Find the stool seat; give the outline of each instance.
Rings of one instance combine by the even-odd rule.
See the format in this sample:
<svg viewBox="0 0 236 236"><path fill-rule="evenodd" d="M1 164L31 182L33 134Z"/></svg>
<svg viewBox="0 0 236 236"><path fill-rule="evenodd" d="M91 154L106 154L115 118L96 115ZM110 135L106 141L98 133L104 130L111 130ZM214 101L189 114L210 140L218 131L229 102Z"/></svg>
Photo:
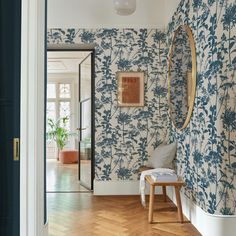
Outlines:
<svg viewBox="0 0 236 236"><path fill-rule="evenodd" d="M59 155L59 159L62 164L69 164L76 163L78 162L79 154L77 150L64 150L60 151Z"/></svg>

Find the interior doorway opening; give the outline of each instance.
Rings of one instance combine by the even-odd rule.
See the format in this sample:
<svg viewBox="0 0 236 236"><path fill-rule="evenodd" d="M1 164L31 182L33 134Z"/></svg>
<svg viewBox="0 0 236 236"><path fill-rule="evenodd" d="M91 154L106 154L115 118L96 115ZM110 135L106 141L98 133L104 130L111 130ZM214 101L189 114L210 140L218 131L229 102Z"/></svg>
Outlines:
<svg viewBox="0 0 236 236"><path fill-rule="evenodd" d="M46 118L46 172L46 195L50 193L81 192L89 192L93 190L94 167L93 161L94 149L94 92L94 50L56 49L48 49L47 54L47 59Z"/></svg>

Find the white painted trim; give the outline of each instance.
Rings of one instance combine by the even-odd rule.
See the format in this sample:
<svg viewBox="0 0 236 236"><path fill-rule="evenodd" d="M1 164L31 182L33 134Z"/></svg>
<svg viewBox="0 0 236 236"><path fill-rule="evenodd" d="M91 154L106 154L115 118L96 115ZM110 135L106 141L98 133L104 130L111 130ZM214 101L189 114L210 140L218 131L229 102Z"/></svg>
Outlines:
<svg viewBox="0 0 236 236"><path fill-rule="evenodd" d="M78 73L48 73L47 76L48 82L63 82L67 81L68 82L72 82L76 81L78 77Z"/></svg>
<svg viewBox="0 0 236 236"><path fill-rule="evenodd" d="M182 206L184 215L188 218L191 222L203 236L235 236L236 228L236 216L210 215L212 214L207 213L200 208L200 207L195 204L183 194L181 193ZM175 194L173 188L169 187L167 189L167 193L170 199L176 204Z"/></svg>
<svg viewBox="0 0 236 236"><path fill-rule="evenodd" d="M138 195L140 194L139 189L139 181L102 181L94 180L94 195ZM156 194L160 194L162 192L161 187L160 188L156 188ZM146 187L146 193L149 193L149 188L147 184Z"/></svg>
<svg viewBox="0 0 236 236"><path fill-rule="evenodd" d="M50 50L61 50L59 49L68 50L85 50L89 51L90 50L95 49L96 45L97 44L83 44L85 43L76 44L78 43L74 44L67 44L63 43L61 44L47 44L47 49ZM49 30L52 28L47 29ZM103 28L105 27L100 27Z"/></svg>
<svg viewBox="0 0 236 236"><path fill-rule="evenodd" d="M139 181L99 181L95 180L94 183L94 195L135 195L139 194Z"/></svg>
<svg viewBox="0 0 236 236"><path fill-rule="evenodd" d="M44 225L44 146L44 67L44 44L45 26L44 22L45 16L45 1L39 0L22 0L22 27L21 32L22 36L21 41L21 133L20 135L21 141L20 183L20 236L47 236L47 225Z"/></svg>

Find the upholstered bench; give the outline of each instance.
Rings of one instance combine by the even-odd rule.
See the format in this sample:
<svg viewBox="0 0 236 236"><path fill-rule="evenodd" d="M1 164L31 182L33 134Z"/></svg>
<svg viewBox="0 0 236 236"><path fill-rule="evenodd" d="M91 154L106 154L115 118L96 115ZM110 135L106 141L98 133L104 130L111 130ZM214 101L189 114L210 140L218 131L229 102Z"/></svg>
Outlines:
<svg viewBox="0 0 236 236"><path fill-rule="evenodd" d="M77 150L62 150L64 151L60 151L59 158L61 163L64 164L68 164L77 163L78 161L79 155Z"/></svg>

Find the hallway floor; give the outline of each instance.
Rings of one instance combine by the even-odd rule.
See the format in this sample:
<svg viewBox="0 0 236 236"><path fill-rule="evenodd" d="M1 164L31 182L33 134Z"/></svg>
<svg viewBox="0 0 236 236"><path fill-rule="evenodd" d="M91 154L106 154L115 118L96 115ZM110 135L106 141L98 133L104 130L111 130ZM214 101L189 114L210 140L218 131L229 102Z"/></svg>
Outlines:
<svg viewBox="0 0 236 236"><path fill-rule="evenodd" d="M164 236L198 236L200 235L196 229L187 220L186 218L183 224L178 223L177 209L170 200L166 203L162 202L162 196L156 196L156 209L154 213L154 224L149 224L147 220L148 216L148 210L143 208L140 203L140 196L94 196L90 193L49 193L47 196L48 203L49 233L50 236L147 236L151 235Z"/></svg>
<svg viewBox="0 0 236 236"><path fill-rule="evenodd" d="M173 203L169 201L164 203L161 196L156 196L154 216L154 224L148 224L148 209L144 209L141 205L140 200L140 196L95 196L85 188L79 185L77 178L77 164L73 164L63 165L56 161L47 161L47 168L48 173L47 182L47 205L49 228L49 236L147 236L151 235L164 236L199 236L198 231L185 219L184 224L178 223L178 218L177 209Z"/></svg>
<svg viewBox="0 0 236 236"><path fill-rule="evenodd" d="M72 164L61 164L59 160L58 162L56 159L48 159L47 162L47 192L68 192L85 191L87 192L88 190L79 184L78 177L78 163ZM86 162L84 165L86 166Z"/></svg>

